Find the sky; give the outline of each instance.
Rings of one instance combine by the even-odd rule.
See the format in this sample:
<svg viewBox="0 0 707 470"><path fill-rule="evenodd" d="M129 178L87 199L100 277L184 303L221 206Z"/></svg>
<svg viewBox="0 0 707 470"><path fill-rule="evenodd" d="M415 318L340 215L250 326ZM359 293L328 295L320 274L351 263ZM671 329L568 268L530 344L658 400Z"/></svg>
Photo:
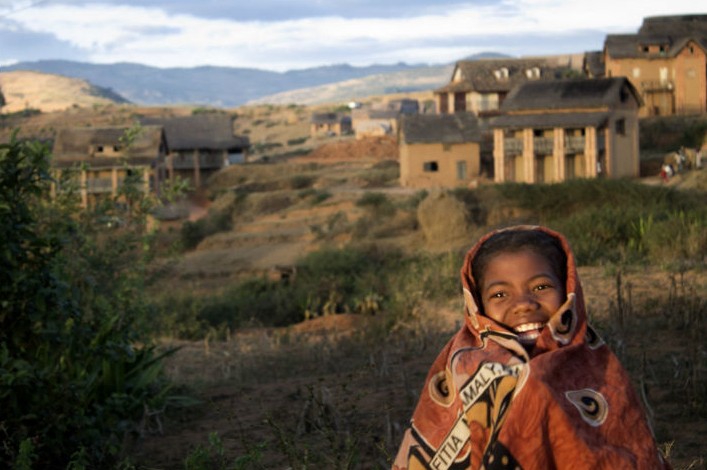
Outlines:
<svg viewBox="0 0 707 470"><path fill-rule="evenodd" d="M355 66L398 63L438 65L448 63L482 52L494 52L516 57L583 52L602 49L606 34L636 33L645 16L705 13L696 10L696 0L358 0L96 0L0 0L0 65L47 59L61 59L95 63L133 62L158 67L228 66L283 71L346 63Z"/></svg>

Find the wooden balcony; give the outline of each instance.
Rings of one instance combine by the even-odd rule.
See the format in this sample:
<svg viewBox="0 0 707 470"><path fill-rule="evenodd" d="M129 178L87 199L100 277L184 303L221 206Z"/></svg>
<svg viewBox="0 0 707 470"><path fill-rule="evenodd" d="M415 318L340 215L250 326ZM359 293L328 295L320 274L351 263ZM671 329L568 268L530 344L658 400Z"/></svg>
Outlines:
<svg viewBox="0 0 707 470"><path fill-rule="evenodd" d="M554 139L551 137L535 137L533 141L534 150L535 154L544 154L549 155L553 154Z"/></svg>
<svg viewBox="0 0 707 470"><path fill-rule="evenodd" d="M504 152L506 156L511 155L517 155L522 154L523 150L523 144L522 139L516 138L504 138Z"/></svg>
<svg viewBox="0 0 707 470"><path fill-rule="evenodd" d="M565 138L565 153L570 154L583 153L585 150L585 136L569 136Z"/></svg>
<svg viewBox="0 0 707 470"><path fill-rule="evenodd" d="M646 92L659 92L672 91L674 88L674 83L669 80L662 80L658 81L644 81L640 83L641 91Z"/></svg>

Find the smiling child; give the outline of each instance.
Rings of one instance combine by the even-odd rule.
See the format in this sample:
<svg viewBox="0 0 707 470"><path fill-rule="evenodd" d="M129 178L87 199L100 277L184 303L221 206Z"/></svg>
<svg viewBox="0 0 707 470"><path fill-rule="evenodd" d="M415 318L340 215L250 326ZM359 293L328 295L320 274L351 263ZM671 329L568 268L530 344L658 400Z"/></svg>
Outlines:
<svg viewBox="0 0 707 470"><path fill-rule="evenodd" d="M433 364L393 465L393 469L552 469L556 468L589 469L654 469L671 468L660 454L637 396L625 371L615 356L587 323L584 301L573 255L565 238L557 232L541 227L522 226L492 232L481 239L467 254L461 274L465 305L465 324L447 344Z"/></svg>

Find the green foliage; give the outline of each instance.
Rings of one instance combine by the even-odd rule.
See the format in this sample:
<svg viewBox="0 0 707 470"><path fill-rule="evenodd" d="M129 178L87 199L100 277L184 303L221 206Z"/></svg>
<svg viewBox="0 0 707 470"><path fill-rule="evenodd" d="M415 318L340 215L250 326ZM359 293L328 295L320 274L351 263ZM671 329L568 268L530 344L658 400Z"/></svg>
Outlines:
<svg viewBox="0 0 707 470"><path fill-rule="evenodd" d="M287 145L289 146L293 146L300 145L304 143L308 140L309 140L309 136L303 136L305 137L296 138L287 140Z"/></svg>
<svg viewBox="0 0 707 470"><path fill-rule="evenodd" d="M19 468L105 467L118 455L126 434L137 430L137 422L147 410L159 409L166 404L168 390L160 375L160 356L143 336L140 321L149 314L142 292L149 241L137 211L121 231L109 231L95 222L99 216L116 215L116 206L105 205L84 213L78 212L73 198L64 193L55 201L48 201L50 182L48 149L37 143L18 143L14 139L0 147L0 335L0 441L0 462Z"/></svg>
<svg viewBox="0 0 707 470"><path fill-rule="evenodd" d="M395 213L396 209L386 194L375 192L366 192L363 196L356 201L356 206L359 207L364 208L376 217L387 217L391 216Z"/></svg>
<svg viewBox="0 0 707 470"><path fill-rule="evenodd" d="M185 470L236 470L256 468L262 468L261 461L265 444L261 444L253 448L245 455L236 458L231 461L227 458L221 437L215 432L210 432L208 438L208 446L199 445L188 455L184 462L184 466Z"/></svg>
<svg viewBox="0 0 707 470"><path fill-rule="evenodd" d="M299 174L301 175L296 175L292 176L289 180L289 187L296 190L299 189L304 189L312 186L316 179L312 176Z"/></svg>
<svg viewBox="0 0 707 470"><path fill-rule="evenodd" d="M529 222L550 226L565 234L571 242L580 264L591 264L599 262L626 262L646 260L660 263L670 260L688 260L705 248L705 227L707 216L704 193L676 189L662 186L652 186L626 180L578 180L548 185L508 184L497 185L497 190L502 198L531 214Z"/></svg>
<svg viewBox="0 0 707 470"><path fill-rule="evenodd" d="M209 213L206 217L193 221L186 221L182 226L180 231L182 247L187 250L195 248L203 239L213 234L230 230L232 227L232 214L228 211L214 211Z"/></svg>

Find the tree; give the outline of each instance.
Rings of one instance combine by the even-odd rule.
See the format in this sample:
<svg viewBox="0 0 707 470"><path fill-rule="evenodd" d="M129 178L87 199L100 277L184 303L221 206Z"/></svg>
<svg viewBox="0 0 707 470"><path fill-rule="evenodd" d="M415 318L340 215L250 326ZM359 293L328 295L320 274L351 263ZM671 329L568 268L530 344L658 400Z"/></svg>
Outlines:
<svg viewBox="0 0 707 470"><path fill-rule="evenodd" d="M163 407L169 387L161 377L159 355L147 339L140 323L148 314L143 292L146 238L139 223L120 232L106 232L95 221L100 212L81 213L70 194L62 194L53 202L48 196L51 183L48 148L36 142L18 143L13 135L10 143L0 145L0 411L0 467L25 468L64 468L68 466L102 468L112 463L119 453L126 433L138 430L137 423L147 411Z"/></svg>

